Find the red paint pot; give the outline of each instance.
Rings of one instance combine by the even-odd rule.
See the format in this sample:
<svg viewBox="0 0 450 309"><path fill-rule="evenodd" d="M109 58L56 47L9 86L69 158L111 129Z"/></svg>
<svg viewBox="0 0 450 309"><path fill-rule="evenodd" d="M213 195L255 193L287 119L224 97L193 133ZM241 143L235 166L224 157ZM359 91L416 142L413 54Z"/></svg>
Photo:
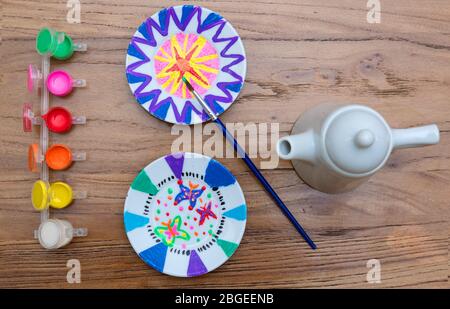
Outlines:
<svg viewBox="0 0 450 309"><path fill-rule="evenodd" d="M46 114L41 116L44 120L49 130L56 133L64 133L70 130L72 126L72 116L70 112L66 108L60 107L52 107Z"/></svg>

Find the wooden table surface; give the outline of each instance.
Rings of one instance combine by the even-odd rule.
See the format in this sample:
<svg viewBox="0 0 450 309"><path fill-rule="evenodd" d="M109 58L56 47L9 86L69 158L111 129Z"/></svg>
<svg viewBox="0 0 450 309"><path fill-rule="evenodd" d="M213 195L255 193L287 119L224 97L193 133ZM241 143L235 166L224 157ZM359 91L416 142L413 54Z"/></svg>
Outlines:
<svg viewBox="0 0 450 309"><path fill-rule="evenodd" d="M242 37L247 52L248 74L240 99L222 117L224 122L280 123L281 135L288 134L296 118L307 109L322 102L357 102L374 108L384 116L392 127L407 127L436 123L441 130L441 142L434 146L396 151L382 170L354 191L337 195L328 195L313 190L297 177L290 162L280 162L278 168L263 172L320 247L314 252L310 250L241 161L237 159L220 159L237 177L244 191L248 205L247 229L239 248L229 261L212 273L196 278L187 279L170 277L159 273L143 263L131 248L123 228L123 202L131 181L145 165L169 152L174 138L170 132L171 126L148 115L136 103L126 82L124 64L127 45L133 33L143 20L165 6L188 3L183 1L111 0L81 1L81 24L66 23L66 0L30 1L2 0L0 126L0 287L173 287L223 288L230 287L448 287L449 271L450 129L450 4L448 0L382 1L381 24L369 24L366 20L366 0L327 1L323 0L193 1L218 12L230 21ZM68 171L51 173L51 179L67 181L77 190L88 190L88 199L76 201L66 209L52 212L56 217L70 220L74 225L88 227L90 235L56 251L45 251L31 236L39 224L39 214L32 209L29 190L39 175L28 172L26 160L27 146L39 139L39 129L30 134L22 131L22 102L31 101L38 107L38 99L28 94L25 87L27 64L41 61L34 48L36 32L44 25L69 33L76 40L88 43L89 52L76 54L67 62L52 61L52 68L63 68L88 81L88 86L63 99L51 97L51 105L67 106L76 114L88 116L88 125L76 127L67 135L51 135L52 142L65 142L75 150L87 152L88 161L75 163ZM80 259L82 284L68 284L66 262L70 259ZM367 263L372 258L381 262L381 284L370 284L366 281Z"/></svg>

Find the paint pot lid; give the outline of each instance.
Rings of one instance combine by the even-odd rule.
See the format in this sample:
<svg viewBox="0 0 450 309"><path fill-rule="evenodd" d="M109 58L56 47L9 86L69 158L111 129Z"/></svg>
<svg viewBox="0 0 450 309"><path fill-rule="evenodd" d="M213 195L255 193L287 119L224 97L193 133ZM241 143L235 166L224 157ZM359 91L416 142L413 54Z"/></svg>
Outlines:
<svg viewBox="0 0 450 309"><path fill-rule="evenodd" d="M38 171L39 155L39 148L38 144L33 143L35 144L30 144L28 150L28 167L31 172L36 172Z"/></svg>
<svg viewBox="0 0 450 309"><path fill-rule="evenodd" d="M37 90L40 87L41 83L42 76L40 71L35 65L31 64L29 64L27 72L27 88L30 93Z"/></svg>
<svg viewBox="0 0 450 309"><path fill-rule="evenodd" d="M203 7L191 5L170 7L158 12L143 22L134 34L128 47L126 58L126 76L131 90L140 106L158 119L175 124L195 124L208 121L209 117L203 111L202 107L191 95L181 80L182 75L187 78L200 95L209 103L214 112L219 115L229 108L237 98L242 88L246 74L246 56L242 41L238 34L231 24L219 14ZM170 24L170 31L153 32L148 30L150 23L165 30ZM147 45L157 48L142 48Z"/></svg>
<svg viewBox="0 0 450 309"><path fill-rule="evenodd" d="M49 202L49 195L48 193L49 189L49 185L48 183L43 181L44 180L39 180L34 183L32 190L32 204L35 209L39 211L41 211L47 208L48 208Z"/></svg>
<svg viewBox="0 0 450 309"><path fill-rule="evenodd" d="M26 132L31 132L32 130L32 107L31 103L24 103L23 106L23 112L22 116L23 124L23 131Z"/></svg>
<svg viewBox="0 0 450 309"><path fill-rule="evenodd" d="M53 54L56 49L58 43L57 40L56 32L52 29L51 28L43 27L39 32L36 38L36 48L37 52L41 55L45 55L50 56Z"/></svg>
<svg viewBox="0 0 450 309"><path fill-rule="evenodd" d="M66 169L71 165L72 161L72 153L69 147L65 145L61 144L55 144L48 148L46 153L45 158L47 164L51 169L56 170L62 170Z"/></svg>
<svg viewBox="0 0 450 309"><path fill-rule="evenodd" d="M67 183L61 182L55 182L50 185L49 193L50 195L50 206L54 208L61 209L67 207L72 202L73 198L73 193L72 189Z"/></svg>
<svg viewBox="0 0 450 309"><path fill-rule="evenodd" d="M235 177L219 162L204 155L189 153L179 153L165 156L152 162L139 173L132 183L125 200L124 215L125 230L131 245L144 262L161 272L172 276L187 277L202 275L215 269L227 261L239 245L245 229L247 209L243 193Z"/></svg>
<svg viewBox="0 0 450 309"><path fill-rule="evenodd" d="M68 94L72 91L73 88L72 83L73 85L73 80L71 76L66 72L62 70L56 70L49 74L47 78L47 87L50 92L55 95L60 96L64 96Z"/></svg>
<svg viewBox="0 0 450 309"><path fill-rule="evenodd" d="M326 151L332 163L336 166L338 171L357 177L364 176L373 172L383 165L390 153L391 149L391 136L390 129L380 114L368 107L359 105L348 105L339 109L331 116L329 125L326 130L325 135L325 141Z"/></svg>
<svg viewBox="0 0 450 309"><path fill-rule="evenodd" d="M56 133L63 133L69 131L72 126L72 116L70 112L66 108L62 107L53 107L44 115L42 115L43 120L44 119L49 130Z"/></svg>

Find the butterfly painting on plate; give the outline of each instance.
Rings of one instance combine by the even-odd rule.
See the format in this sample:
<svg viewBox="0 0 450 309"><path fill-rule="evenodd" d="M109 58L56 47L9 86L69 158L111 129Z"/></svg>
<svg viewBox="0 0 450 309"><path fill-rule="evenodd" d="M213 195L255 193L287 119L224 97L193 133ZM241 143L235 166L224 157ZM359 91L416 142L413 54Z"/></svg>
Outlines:
<svg viewBox="0 0 450 309"><path fill-rule="evenodd" d="M189 277L202 275L220 266L231 257L238 247L245 230L247 209L244 195L234 175L219 162L204 155L189 153L175 153L157 159L144 168L133 181L127 194L124 210L124 227L132 247L143 261L160 272L179 277Z"/></svg>
<svg viewBox="0 0 450 309"><path fill-rule="evenodd" d="M186 187L181 179L180 180L179 178L178 183L180 189L180 193L177 194L175 198L174 205L178 205L181 201L188 200L189 202L189 210L193 210L195 208L197 200L202 194L205 191L206 187L204 186L198 190L199 184L193 184L190 180L189 183L189 187Z"/></svg>

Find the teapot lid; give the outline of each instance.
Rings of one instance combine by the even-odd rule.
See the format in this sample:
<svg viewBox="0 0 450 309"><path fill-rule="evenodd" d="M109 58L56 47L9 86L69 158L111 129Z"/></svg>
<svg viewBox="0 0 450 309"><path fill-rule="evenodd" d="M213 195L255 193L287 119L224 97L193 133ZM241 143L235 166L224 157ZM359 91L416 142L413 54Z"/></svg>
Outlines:
<svg viewBox="0 0 450 309"><path fill-rule="evenodd" d="M383 166L389 155L392 149L391 136L391 130L381 115L372 109L361 105L350 105L339 109L333 113L327 121L324 141L326 152L325 158L329 160L337 171L355 177L362 177L370 174Z"/></svg>

